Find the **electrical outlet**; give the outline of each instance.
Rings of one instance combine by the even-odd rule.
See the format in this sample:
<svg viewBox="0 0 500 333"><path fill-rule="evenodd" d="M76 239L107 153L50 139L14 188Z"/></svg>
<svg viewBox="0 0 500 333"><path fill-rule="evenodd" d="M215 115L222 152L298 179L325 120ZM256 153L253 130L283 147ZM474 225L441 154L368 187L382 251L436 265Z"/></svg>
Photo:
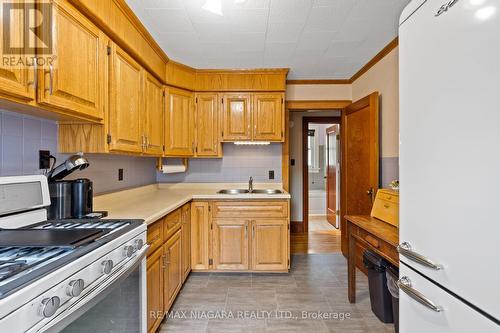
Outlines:
<svg viewBox="0 0 500 333"><path fill-rule="evenodd" d="M39 150L39 169L45 169L45 170L50 168L50 151L46 150Z"/></svg>
<svg viewBox="0 0 500 333"><path fill-rule="evenodd" d="M295 166L295 159L291 159L290 162L291 166Z"/></svg>
<svg viewBox="0 0 500 333"><path fill-rule="evenodd" d="M275 175L274 170L269 170L269 179L271 180L275 178Z"/></svg>
<svg viewBox="0 0 500 333"><path fill-rule="evenodd" d="M123 181L124 177L123 169L121 168L119 168L118 171L118 181Z"/></svg>

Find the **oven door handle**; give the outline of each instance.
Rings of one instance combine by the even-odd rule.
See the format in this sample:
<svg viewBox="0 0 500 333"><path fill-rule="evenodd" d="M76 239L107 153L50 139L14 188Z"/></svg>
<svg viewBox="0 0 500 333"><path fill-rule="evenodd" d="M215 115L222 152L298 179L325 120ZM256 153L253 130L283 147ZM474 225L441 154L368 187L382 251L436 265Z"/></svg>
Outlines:
<svg viewBox="0 0 500 333"><path fill-rule="evenodd" d="M109 275L108 279L104 281L107 285L103 287L102 285L96 286L88 292L87 292L85 296L77 300L45 325L35 332L54 333L59 332L75 320L102 300L110 293L123 281L139 266L146 255L150 245L146 244L137 254L134 258L133 264L125 269L123 265ZM67 313L82 303L84 303L73 312Z"/></svg>

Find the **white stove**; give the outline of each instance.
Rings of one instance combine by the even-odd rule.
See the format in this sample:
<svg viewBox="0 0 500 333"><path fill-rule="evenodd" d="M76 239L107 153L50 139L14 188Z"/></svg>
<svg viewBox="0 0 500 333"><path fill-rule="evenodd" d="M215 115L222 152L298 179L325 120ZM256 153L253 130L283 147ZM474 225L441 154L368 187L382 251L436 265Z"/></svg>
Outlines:
<svg viewBox="0 0 500 333"><path fill-rule="evenodd" d="M74 220L46 221L45 207L50 205L46 176L23 176L19 177L0 177L0 232L13 232L26 242L26 246L2 245L0 236L0 332L74 332L146 332L146 292L145 255L149 247L146 243L146 225L139 220ZM76 229L92 231L96 229L95 237L82 239L75 243L60 243L61 237L53 237L59 241L50 244L52 240L33 240L34 246L30 246L30 235L38 231L48 234L66 235L67 231Z"/></svg>

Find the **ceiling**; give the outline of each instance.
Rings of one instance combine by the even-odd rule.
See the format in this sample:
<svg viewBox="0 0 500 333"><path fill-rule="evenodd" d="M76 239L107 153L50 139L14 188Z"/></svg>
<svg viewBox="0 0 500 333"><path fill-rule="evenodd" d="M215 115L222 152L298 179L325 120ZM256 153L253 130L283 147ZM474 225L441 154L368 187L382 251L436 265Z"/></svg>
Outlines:
<svg viewBox="0 0 500 333"><path fill-rule="evenodd" d="M397 36L399 16L409 0L126 0L129 5L165 52L171 59L196 68L249 68L290 67L289 79L348 79L362 67L392 40ZM219 3L222 16L202 8L207 6L216 10Z"/></svg>

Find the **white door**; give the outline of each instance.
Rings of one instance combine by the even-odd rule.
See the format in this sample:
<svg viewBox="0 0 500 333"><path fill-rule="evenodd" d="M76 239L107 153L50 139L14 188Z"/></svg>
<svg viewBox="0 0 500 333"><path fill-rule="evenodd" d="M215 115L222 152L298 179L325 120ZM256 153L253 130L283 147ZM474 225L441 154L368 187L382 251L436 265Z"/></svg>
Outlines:
<svg viewBox="0 0 500 333"><path fill-rule="evenodd" d="M408 294L400 290L399 295L399 300L400 322L399 331L405 333L468 333L472 332L489 333L499 332L500 328L498 324L486 317L463 302L448 293L419 274L404 265L400 265L400 277L410 284L410 288L415 290L439 308L439 312L435 311L419 302Z"/></svg>
<svg viewBox="0 0 500 333"><path fill-rule="evenodd" d="M496 318L500 320L499 249L500 220L499 216L500 198L500 42L500 2L496 0L449 2L455 4L440 15L435 16L445 0L428 0L400 26L400 183L400 241L409 243L415 252L444 267L440 270L429 268L402 255L399 259Z"/></svg>

